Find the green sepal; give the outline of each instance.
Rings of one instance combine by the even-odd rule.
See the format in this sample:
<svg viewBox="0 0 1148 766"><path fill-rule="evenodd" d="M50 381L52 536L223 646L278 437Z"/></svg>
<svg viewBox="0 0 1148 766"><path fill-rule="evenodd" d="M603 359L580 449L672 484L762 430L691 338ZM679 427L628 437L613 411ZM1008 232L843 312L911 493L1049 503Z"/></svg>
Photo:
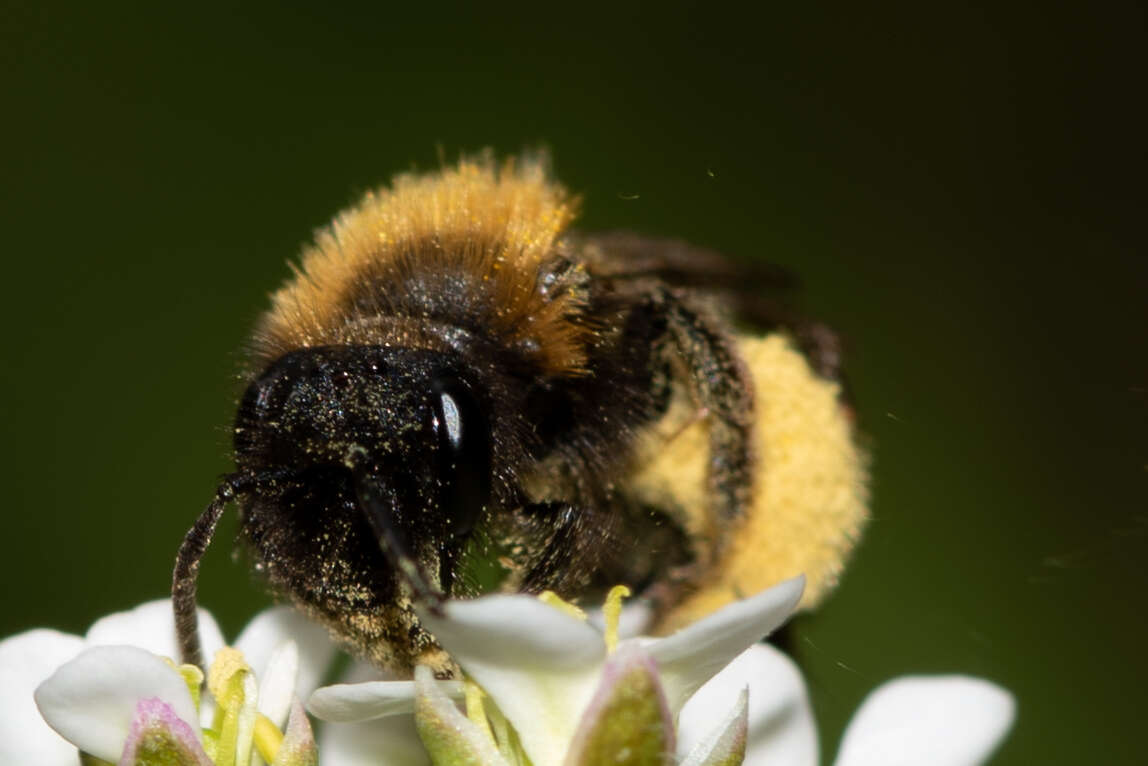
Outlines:
<svg viewBox="0 0 1148 766"><path fill-rule="evenodd" d="M743 689L729 715L703 740L696 746L682 762L680 766L741 766L745 758L748 736L748 689Z"/></svg>
<svg viewBox="0 0 1148 766"><path fill-rule="evenodd" d="M115 766L115 765L91 755L83 752L78 753L81 766Z"/></svg>
<svg viewBox="0 0 1148 766"><path fill-rule="evenodd" d="M203 748L198 730L179 718L168 704L157 698L146 698L138 703L129 734L124 746L119 766L213 766Z"/></svg>
<svg viewBox="0 0 1148 766"><path fill-rule="evenodd" d="M656 668L652 660L637 646L625 646L612 656L604 669L601 682L580 723L566 758L566 766L599 766L604 763L619 766L662 766L673 761L674 737L672 722Z"/></svg>
<svg viewBox="0 0 1148 766"><path fill-rule="evenodd" d="M420 738L432 761L435 766L508 766L493 740L475 724L459 711L452 700L437 687L432 671L427 666L418 666L415 670L416 693L415 706L415 723Z"/></svg>
<svg viewBox="0 0 1148 766"><path fill-rule="evenodd" d="M293 701L287 724L285 735L271 766L318 766L318 751L311 727L301 703L296 697Z"/></svg>

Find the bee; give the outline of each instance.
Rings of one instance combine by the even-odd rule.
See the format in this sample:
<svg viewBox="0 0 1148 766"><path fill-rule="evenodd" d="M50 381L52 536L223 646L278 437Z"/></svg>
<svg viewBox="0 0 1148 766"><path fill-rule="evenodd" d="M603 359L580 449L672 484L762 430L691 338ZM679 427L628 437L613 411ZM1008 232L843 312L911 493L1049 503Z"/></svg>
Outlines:
<svg viewBox="0 0 1148 766"><path fill-rule="evenodd" d="M579 204L536 158L497 164L485 155L427 174L405 174L336 217L305 251L291 279L274 294L252 337L234 429L235 472L225 477L178 550L172 599L183 661L201 664L195 614L197 568L226 505L238 503L242 541L271 589L323 624L358 656L396 673L427 663L447 677L454 666L420 622L416 608L437 609L445 598L550 590L572 601L622 582L651 603L658 630L665 631L795 574L808 577L803 606L813 606L832 586L866 519L866 467L838 381L840 345L827 327L794 316L777 299L793 282L784 271L763 265L740 265L702 247L622 232L589 235L571 228Z"/></svg>

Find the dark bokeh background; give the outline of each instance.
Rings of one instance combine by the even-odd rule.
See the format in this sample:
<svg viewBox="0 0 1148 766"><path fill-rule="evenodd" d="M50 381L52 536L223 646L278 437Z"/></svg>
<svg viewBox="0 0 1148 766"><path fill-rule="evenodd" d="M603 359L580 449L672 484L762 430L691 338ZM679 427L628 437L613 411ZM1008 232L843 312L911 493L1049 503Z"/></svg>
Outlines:
<svg viewBox="0 0 1148 766"><path fill-rule="evenodd" d="M770 258L804 275L807 307L843 330L852 342L850 370L863 425L875 446L875 521L839 593L818 615L797 622L794 645L808 674L828 757L865 691L901 673L963 671L990 677L1017 693L1019 720L997 763L1140 763L1148 668L1144 656L1148 537L1148 357L1146 349L1144 14L1130 5L1093 11L928 9L770 10L750 19L719 10L564 6L502 14L428 4L425 15L379 3L322 10L299 4L228 10L204 4L75 7L6 5L0 25L0 136L3 142L3 504L0 635L43 623L79 632L98 615L164 594L177 542L225 470L237 350L294 252L335 211L397 171L489 145L504 153L543 143L552 149L558 176L585 195L583 226L677 235L747 258ZM201 583L204 599L232 632L265 600L224 544L210 553Z"/></svg>

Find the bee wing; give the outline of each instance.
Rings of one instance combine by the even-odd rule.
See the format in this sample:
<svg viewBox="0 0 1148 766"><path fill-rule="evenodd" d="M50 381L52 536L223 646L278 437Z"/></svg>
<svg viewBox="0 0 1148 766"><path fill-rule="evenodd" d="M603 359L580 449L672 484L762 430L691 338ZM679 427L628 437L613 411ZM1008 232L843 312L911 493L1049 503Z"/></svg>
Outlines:
<svg viewBox="0 0 1148 766"><path fill-rule="evenodd" d="M694 245L679 239L652 237L625 231L611 231L591 234L579 233L573 235L572 243L592 267L595 276L620 279L655 278L673 286L725 292L733 291L757 295L793 291L798 285L798 280L790 271L778 266L761 262L745 262L732 259L714 250Z"/></svg>
<svg viewBox="0 0 1148 766"><path fill-rule="evenodd" d="M842 340L831 327L802 315L789 302L800 286L798 278L785 268L759 261L743 261L732 259L712 249L697 246L678 239L652 237L624 231L574 233L569 240L596 278L616 280L658 280L669 286L688 289L724 308L738 322L763 331L784 330L791 334L817 372L827 378L841 380Z"/></svg>

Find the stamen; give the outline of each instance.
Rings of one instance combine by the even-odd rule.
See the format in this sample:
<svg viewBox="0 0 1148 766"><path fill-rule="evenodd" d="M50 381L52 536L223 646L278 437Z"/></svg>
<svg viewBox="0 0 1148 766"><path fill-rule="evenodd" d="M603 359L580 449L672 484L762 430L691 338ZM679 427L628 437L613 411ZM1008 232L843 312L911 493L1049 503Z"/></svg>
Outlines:
<svg viewBox="0 0 1148 766"><path fill-rule="evenodd" d="M204 679L203 673L198 666L188 664L178 665L170 658L161 656L160 659L167 665L178 673L184 681L187 686L195 708L198 713L200 706L200 688Z"/></svg>
<svg viewBox="0 0 1148 766"><path fill-rule="evenodd" d="M246 681L252 671L245 661L242 652L226 646L217 652L208 672L208 687L215 699L217 705L212 728L218 733L219 739L216 766L242 766L247 763L246 755L251 743L250 739L245 738L253 733L248 729L244 737L242 716L245 706L253 704L253 700L247 699ZM241 736L246 740L245 744L240 742ZM249 718L248 726L252 725Z"/></svg>
<svg viewBox="0 0 1148 766"><path fill-rule="evenodd" d="M499 751L509 764L526 764L525 756L521 754L521 748L517 741L517 736L497 706L492 706L487 712L488 720L493 730Z"/></svg>
<svg viewBox="0 0 1148 766"><path fill-rule="evenodd" d="M251 671L240 651L230 647L225 647L217 651L209 669L208 678L208 687L217 700L234 692L231 682L236 673Z"/></svg>
<svg viewBox="0 0 1148 766"><path fill-rule="evenodd" d="M608 652L613 653L617 646L619 639L619 625L623 599L631 596L631 591L626 585L617 585L610 590L603 606L603 614L605 626L604 637Z"/></svg>
<svg viewBox="0 0 1148 766"><path fill-rule="evenodd" d="M538 594L538 599L548 605L554 607L567 614L582 620L588 619L585 612L575 605L563 599L554 592L547 590Z"/></svg>
<svg viewBox="0 0 1148 766"><path fill-rule="evenodd" d="M256 717L254 733L254 742L262 759L268 764L273 763L284 739L284 735L267 716L259 712Z"/></svg>
<svg viewBox="0 0 1148 766"><path fill-rule="evenodd" d="M497 748L497 742L491 729L485 709L484 701L485 693L476 683L469 679L464 679L464 685L465 703L467 716L487 737Z"/></svg>
<svg viewBox="0 0 1148 766"><path fill-rule="evenodd" d="M218 757L220 750L219 736L217 731L213 729L203 729L202 734L204 750L213 764L218 762Z"/></svg>
<svg viewBox="0 0 1148 766"><path fill-rule="evenodd" d="M201 698L200 692L204 679L204 675L202 671L197 665L185 664L176 668L188 687L194 705L197 712L199 711Z"/></svg>

